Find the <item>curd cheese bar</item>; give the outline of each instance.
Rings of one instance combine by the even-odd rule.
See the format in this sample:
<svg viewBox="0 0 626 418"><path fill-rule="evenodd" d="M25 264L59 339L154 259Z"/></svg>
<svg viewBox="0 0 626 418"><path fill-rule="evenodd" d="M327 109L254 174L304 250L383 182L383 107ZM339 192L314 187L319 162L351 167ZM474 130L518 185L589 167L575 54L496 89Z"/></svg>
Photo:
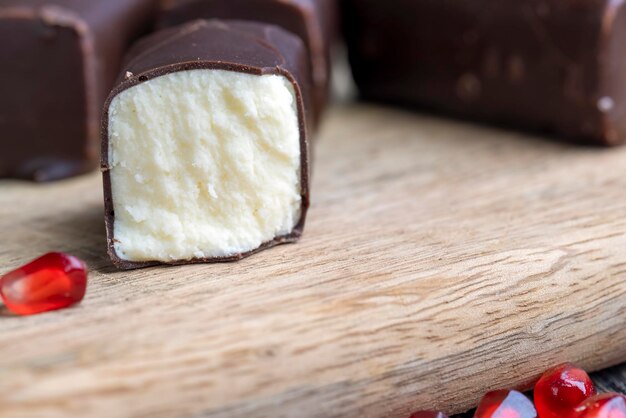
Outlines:
<svg viewBox="0 0 626 418"><path fill-rule="evenodd" d="M626 9L622 1L596 0L475 0L469 1L447 0L342 0L344 25L354 75L362 96L367 99L440 111L465 118L553 134L575 141L603 145L622 144L626 139Z"/></svg>
<svg viewBox="0 0 626 418"><path fill-rule="evenodd" d="M309 70L307 49L298 37L276 26L242 21L199 20L153 34L133 47L118 84L105 104L102 134L102 161L109 254L118 268L129 269L160 264L184 264L237 260L272 246L296 241L301 236L309 203L309 132L315 115L311 110L312 79Z"/></svg>
<svg viewBox="0 0 626 418"><path fill-rule="evenodd" d="M102 106L119 70L127 45L151 28L156 10L153 0L0 0L0 114L0 178L16 178L40 181L51 181L82 173L97 167L100 119Z"/></svg>

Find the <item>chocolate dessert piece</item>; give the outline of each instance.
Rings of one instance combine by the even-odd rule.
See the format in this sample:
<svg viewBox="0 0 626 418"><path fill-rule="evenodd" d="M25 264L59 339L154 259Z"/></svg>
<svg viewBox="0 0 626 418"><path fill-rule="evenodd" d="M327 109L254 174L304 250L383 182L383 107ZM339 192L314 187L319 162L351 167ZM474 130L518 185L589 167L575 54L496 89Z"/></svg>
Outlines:
<svg viewBox="0 0 626 418"><path fill-rule="evenodd" d="M390 1L368 0L343 0L345 30L354 76L364 98L406 105L416 105L443 111L468 118L558 134L571 139L589 143L609 145L623 143L626 139L626 12L623 2L603 0L577 1L543 0L484 0L468 1L446 0L402 0Z"/></svg>
<svg viewBox="0 0 626 418"><path fill-rule="evenodd" d="M122 58L129 43L148 29L154 18L155 7L152 0L0 0L0 90L2 97L0 104L0 176L46 181L68 177L97 167L101 107L116 77Z"/></svg>
<svg viewBox="0 0 626 418"><path fill-rule="evenodd" d="M120 81L106 101L103 122L103 167L107 232L110 257L119 268L128 269L160 264L180 264L237 260L266 248L295 241L301 236L309 203L308 114L311 83L306 48L298 37L276 26L248 22L200 20L157 33L141 41L133 48Z"/></svg>
<svg viewBox="0 0 626 418"><path fill-rule="evenodd" d="M161 9L158 27L168 27L192 20L214 18L253 21L274 24L300 36L309 50L311 62L311 72L313 76L315 88L313 95L315 110L319 116L325 108L328 96L330 75L330 45L337 33L338 7L335 0L161 0Z"/></svg>

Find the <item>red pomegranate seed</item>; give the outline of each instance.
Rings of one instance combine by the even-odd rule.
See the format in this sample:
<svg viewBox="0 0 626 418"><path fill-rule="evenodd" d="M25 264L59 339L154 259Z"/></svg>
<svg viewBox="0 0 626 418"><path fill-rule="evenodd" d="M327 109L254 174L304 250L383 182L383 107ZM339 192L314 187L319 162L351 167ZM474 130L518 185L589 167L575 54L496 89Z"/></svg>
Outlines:
<svg viewBox="0 0 626 418"><path fill-rule="evenodd" d="M626 418L626 396L615 393L606 393L592 397L586 400L574 409L573 413L569 414L569 418Z"/></svg>
<svg viewBox="0 0 626 418"><path fill-rule="evenodd" d="M594 385L588 374L583 370L569 363L565 363L545 372L535 386L534 397L535 405L540 418L562 418L570 414L576 406L596 393Z"/></svg>
<svg viewBox="0 0 626 418"><path fill-rule="evenodd" d="M532 402L523 394L517 391L511 390L498 390L486 394L481 401L474 416L476 418L536 418L537 414Z"/></svg>
<svg viewBox="0 0 626 418"><path fill-rule="evenodd" d="M75 257L61 253L49 253L5 275L0 278L0 295L9 310L20 315L29 315L64 308L79 302L83 299L86 290L87 280L87 267L82 261Z"/></svg>
<svg viewBox="0 0 626 418"><path fill-rule="evenodd" d="M448 416L440 412L432 411L419 411L414 413L409 417L412 418L448 418Z"/></svg>

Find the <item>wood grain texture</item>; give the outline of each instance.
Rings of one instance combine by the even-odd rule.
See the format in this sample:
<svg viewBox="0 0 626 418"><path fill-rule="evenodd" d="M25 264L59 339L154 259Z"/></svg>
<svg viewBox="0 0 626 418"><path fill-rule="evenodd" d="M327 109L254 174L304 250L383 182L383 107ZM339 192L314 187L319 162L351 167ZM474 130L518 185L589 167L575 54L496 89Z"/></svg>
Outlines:
<svg viewBox="0 0 626 418"><path fill-rule="evenodd" d="M592 371L626 361L626 149L607 150L574 147L527 136L371 106L357 105L336 108L330 115L318 146L313 189L313 205L304 239L299 244L271 250L239 263L117 272L105 254L100 181L96 175L47 186L0 182L0 265L7 271L50 249L68 251L85 259L92 270L88 295L82 305L70 310L27 318L0 315L0 417L153 417L407 417L410 410L438 408L454 414L471 408L489 388L526 387L546 368L568 359Z"/></svg>

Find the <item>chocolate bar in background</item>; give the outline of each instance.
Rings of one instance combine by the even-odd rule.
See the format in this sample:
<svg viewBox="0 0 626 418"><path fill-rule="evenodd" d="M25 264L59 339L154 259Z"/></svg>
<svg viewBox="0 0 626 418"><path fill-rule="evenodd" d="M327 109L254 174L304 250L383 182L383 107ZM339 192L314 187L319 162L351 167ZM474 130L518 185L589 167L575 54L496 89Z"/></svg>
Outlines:
<svg viewBox="0 0 626 418"><path fill-rule="evenodd" d="M309 114L312 81L307 50L299 37L276 26L250 22L200 20L152 34L134 46L118 84L105 104L102 134L102 162L109 255L119 268L129 269L161 264L185 264L236 260L273 246L298 240L302 233L309 202Z"/></svg>
<svg viewBox="0 0 626 418"><path fill-rule="evenodd" d="M466 118L559 135L578 142L607 145L622 144L626 139L626 9L623 2L604 0L576 1L544 0L479 0L469 1L447 0L342 0L344 26L354 77L363 98L442 111Z"/></svg>
<svg viewBox="0 0 626 418"><path fill-rule="evenodd" d="M161 28L174 26L191 20L216 18L252 21L274 24L300 36L309 50L311 58L312 73L315 85L315 89L313 93L314 107L317 114L321 116L328 100L330 80L330 47L338 33L338 5L335 0L161 0L161 6L157 26Z"/></svg>
<svg viewBox="0 0 626 418"><path fill-rule="evenodd" d="M103 103L115 79L126 48L131 41L148 30L153 21L156 9L152 0L0 0L0 134L0 178L6 177L46 181L64 178L86 172L98 166L99 123Z"/></svg>

